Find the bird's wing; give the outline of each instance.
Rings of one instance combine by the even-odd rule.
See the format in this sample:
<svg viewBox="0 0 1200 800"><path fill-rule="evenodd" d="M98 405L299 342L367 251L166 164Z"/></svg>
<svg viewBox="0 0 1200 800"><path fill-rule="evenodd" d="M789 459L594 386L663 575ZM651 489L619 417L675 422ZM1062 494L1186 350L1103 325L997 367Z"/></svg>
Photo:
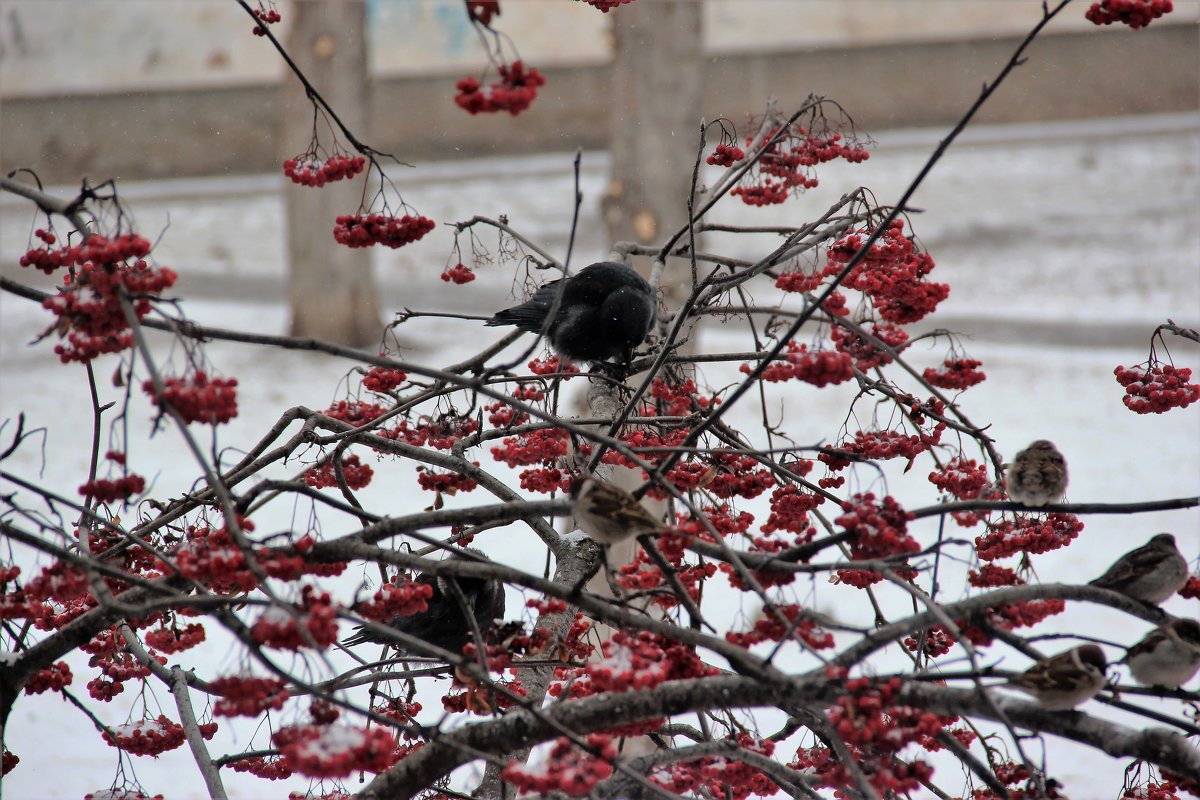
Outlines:
<svg viewBox="0 0 1200 800"><path fill-rule="evenodd" d="M1104 588L1123 586L1143 574L1162 559L1162 554L1155 546L1145 545L1130 552L1120 558L1101 576L1089 582L1092 585Z"/></svg>
<svg viewBox="0 0 1200 800"><path fill-rule="evenodd" d="M539 332L542 328L557 296L562 279L557 279L541 286L530 299L520 305L500 311L484 324L491 326L513 325L530 332Z"/></svg>

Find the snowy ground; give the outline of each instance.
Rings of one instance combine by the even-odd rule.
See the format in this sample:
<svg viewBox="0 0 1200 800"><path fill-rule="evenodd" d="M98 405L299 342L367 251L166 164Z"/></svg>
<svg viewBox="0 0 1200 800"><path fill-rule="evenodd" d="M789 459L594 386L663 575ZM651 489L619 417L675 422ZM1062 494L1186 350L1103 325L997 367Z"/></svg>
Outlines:
<svg viewBox="0 0 1200 800"><path fill-rule="evenodd" d="M1123 120L1100 124L980 129L941 164L917 198L917 231L939 263L934 278L952 284L952 295L933 322L968 334L970 354L982 360L990 379L964 395L964 408L975 422L990 423L1000 451L1010 456L1034 438L1052 437L1070 459L1072 501L1126 501L1195 495L1200 488L1200 411L1195 407L1161 416L1135 416L1122 406L1112 367L1144 361L1152 327L1168 317L1192 327L1200 324L1200 236L1193 217L1200 200L1200 118L1192 116ZM269 332L284 330L281 212L275 177L146 184L123 190L144 232L170 225L156 254L183 275L180 287L189 315L200 323ZM90 406L80 368L58 365L49 342L27 345L48 323L41 308L4 294L0 299L0 421L25 411L30 426L47 426L46 447L22 449L3 468L70 493L84 479ZM403 176L405 197L439 221L508 213L513 226L560 253L569 224L570 155L515 160L424 166ZM8 798L77 797L110 784L116 757L79 714L55 698L18 701L5 738L23 762L4 782ZM208 346L209 361L241 382L242 413L221 435L222 444L251 441L293 404L320 407L339 397L339 381L353 364L322 356L215 342ZM384 305L482 312L504 304L511 274L495 268L465 289L449 289L438 280L450 239L441 231L428 242L377 258ZM802 220L859 182L872 187L881 203L895 198L943 132L877 132L879 147L867 165L824 173L822 188L795 205L763 211L731 206L724 220L753 224ZM1078 581L1099 574L1115 556L1162 530L1173 530L1190 560L1200 556L1200 514L1193 510L1135 517L1093 516L1077 544L1037 560L1043 581ZM156 496L175 494L194 482L197 472L170 431L145 441L150 415L145 403L135 397L129 421L135 463L151 464ZM1061 742L1048 742L1052 772L1074 798L1116 797L1122 764ZM791 388L771 396L801 439L830 439L846 414L844 393ZM418 361L449 364L494 338L471 323L424 319L408 328ZM145 787L175 800L204 796L203 786L184 749L153 759L135 758L134 768ZM1043 630L1085 632L1118 642L1133 642L1147 626L1119 614L1073 605ZM579 264L604 254L596 202L603 185L603 157L588 157ZM859 593L834 586L798 584L801 601L847 622L870 623ZM27 208L6 197L0 201L0 269L11 276L31 226ZM478 542L493 558L540 573L542 552L516 528L490 532ZM397 510L426 505L429 498L408 496L393 467L362 496L370 509ZM228 674L241 664L218 640L187 660L205 675ZM932 502L934 489L889 470L887 488L908 506ZM262 532L305 527L307 507L268 508L258 520ZM230 773L224 776L233 797L283 796L286 789ZM732 328L713 325L702 333L700 352L745 349ZM755 613L712 593L707 610L717 626ZM121 724L137 699L123 695L99 712L109 724ZM1200 369L1197 347L1172 340L1176 364ZM121 392L105 382L115 362L99 361L102 400L119 400ZM348 597L364 574L355 570L328 585ZM248 743L221 732L213 750L232 753ZM77 659L75 687L82 695L91 671ZM865 489L884 490L875 473L863 470L858 478ZM913 356L921 367L941 360L941 347ZM731 421L751 429L755 411L747 405ZM1166 609L1195 614L1195 604L1175 598ZM170 695L160 692L152 700L174 717ZM715 384L734 368L703 370ZM508 606L513 617L524 603L513 591ZM436 694L430 694L425 713L437 710Z"/></svg>

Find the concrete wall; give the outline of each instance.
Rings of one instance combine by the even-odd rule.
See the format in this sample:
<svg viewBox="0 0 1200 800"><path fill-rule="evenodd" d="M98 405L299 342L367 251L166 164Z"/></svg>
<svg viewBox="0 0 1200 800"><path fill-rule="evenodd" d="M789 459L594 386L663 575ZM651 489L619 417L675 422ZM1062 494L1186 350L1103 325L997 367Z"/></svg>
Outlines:
<svg viewBox="0 0 1200 800"><path fill-rule="evenodd" d="M0 7L0 170L31 166L48 182L73 182L85 174L95 180L271 172L289 155L277 146L280 66L262 40L249 35L234 3L155 1L158 15L130 18L142 0L93 0L89 3L8 0ZM1001 66L1039 12L1028 0L801 3L784 0L709 1L706 8L705 114L742 124L773 96L786 111L812 92L839 100L862 130L944 125L957 119ZM520 117L469 116L453 104L454 81L481 68L479 45L461 35L457 0L371 0L372 30L371 144L408 161L606 147L610 126L604 16L581 5L541 0L509 2L499 23L550 79L531 109ZM1098 30L1075 14L1054 25L981 115L981 121L1006 122L1087 118L1200 109L1200 49L1195 21L1200 4L1181 0L1176 15L1137 32L1118 26ZM116 51L87 69L91 51L109 40L124 46ZM82 8L78 25L67 26L45 9ZM162 9L172 9L183 19L176 25L162 23ZM61 26L64 48L44 46Z"/></svg>

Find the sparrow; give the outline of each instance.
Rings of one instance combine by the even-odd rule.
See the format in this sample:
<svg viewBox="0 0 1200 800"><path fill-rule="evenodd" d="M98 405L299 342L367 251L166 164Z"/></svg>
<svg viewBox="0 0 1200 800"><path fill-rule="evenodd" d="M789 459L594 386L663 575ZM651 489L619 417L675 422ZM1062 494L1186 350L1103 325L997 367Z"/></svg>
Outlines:
<svg viewBox="0 0 1200 800"><path fill-rule="evenodd" d="M1187 561L1177 548L1174 536L1168 533L1162 533L1153 537L1148 543L1121 556L1102 576L1089 582L1093 586L1113 590L1129 597L1156 606L1178 592L1189 578Z"/></svg>
<svg viewBox="0 0 1200 800"><path fill-rule="evenodd" d="M1019 452L1006 472L1006 488L1010 499L1023 505L1039 507L1058 500L1063 496L1067 487L1068 475L1065 459L1052 442L1045 440L1038 440Z"/></svg>
<svg viewBox="0 0 1200 800"><path fill-rule="evenodd" d="M1200 622L1193 619L1174 618L1157 627L1136 644L1129 648L1120 662L1128 666L1135 681L1142 685L1178 689L1200 671Z"/></svg>
<svg viewBox="0 0 1200 800"><path fill-rule="evenodd" d="M465 644L473 639L473 629L451 587L451 580L457 584L480 631L486 633L496 618L504 616L505 600L503 583L496 579L446 575L442 576L420 573L416 581L434 588L426 610L410 616L396 615L389 623L390 627L442 649L460 654ZM400 640L376 629L358 625L357 631L341 643L347 646L367 643L388 644L406 655L436 657L434 652ZM484 558L483 553L470 548L462 549ZM464 557L456 552L452 557L460 558Z"/></svg>
<svg viewBox="0 0 1200 800"><path fill-rule="evenodd" d="M572 514L580 530L602 545L612 545L631 537L660 532L664 527L663 523L642 506L632 494L611 483L587 476L577 478L571 483L570 494L573 501Z"/></svg>
<svg viewBox="0 0 1200 800"><path fill-rule="evenodd" d="M523 304L498 312L484 323L489 326L515 326L524 331L544 335L557 353L567 361L599 363L615 360L628 364L636 347L644 341L655 320L657 303L651 285L629 266L615 262L599 262L586 267L574 276L556 280L541 286L532 297Z"/></svg>
<svg viewBox="0 0 1200 800"><path fill-rule="evenodd" d="M1040 705L1048 710L1070 710L1096 695L1104 687L1106 680L1105 670L1107 665L1103 652L1096 644L1086 644L1041 660L1032 667L1009 681L1008 686L1030 693Z"/></svg>

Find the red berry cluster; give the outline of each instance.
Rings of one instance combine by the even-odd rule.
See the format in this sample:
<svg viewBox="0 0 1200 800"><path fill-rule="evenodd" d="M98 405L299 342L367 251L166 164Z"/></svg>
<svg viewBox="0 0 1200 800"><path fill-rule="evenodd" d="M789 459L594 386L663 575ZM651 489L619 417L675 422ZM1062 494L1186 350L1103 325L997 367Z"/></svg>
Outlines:
<svg viewBox="0 0 1200 800"><path fill-rule="evenodd" d="M278 11L273 8L268 9L264 9L260 6L258 9L254 9L252 13L259 21L252 30L253 35L261 37L266 35L266 30L265 26L274 24L281 21L281 17Z"/></svg>
<svg viewBox="0 0 1200 800"><path fill-rule="evenodd" d="M393 582L384 584L374 594L371 600L357 603L354 610L366 619L378 622L390 622L395 616L411 616L428 610L428 601L433 595L433 586L427 583L414 581L408 576L398 578Z"/></svg>
<svg viewBox="0 0 1200 800"><path fill-rule="evenodd" d="M456 86L458 92L454 99L455 104L472 114L506 111L515 116L526 110L537 96L538 87L545 85L547 79L535 68L526 68L522 61L517 60L508 65L501 65L498 69L501 80L492 84L487 90L483 90L477 77L469 76L459 81Z"/></svg>
<svg viewBox="0 0 1200 800"><path fill-rule="evenodd" d="M510 405L500 400L485 407L488 414L487 418L490 425L499 428L522 424L528 421L528 415L524 412L519 412ZM536 403L545 399L545 392L536 385L531 384L516 387L512 394L514 400L530 403Z"/></svg>
<svg viewBox="0 0 1200 800"><path fill-rule="evenodd" d="M169 628L164 627L149 631L144 636L145 644L163 653L175 653L185 651L205 641L206 637L205 627L198 623L192 623L180 628L173 626Z"/></svg>
<svg viewBox="0 0 1200 800"><path fill-rule="evenodd" d="M757 165L730 194L741 198L747 205L760 206L783 203L793 191L797 192L816 187L819 182L812 168L819 164L842 158L853 164L867 160L869 154L860 144L844 141L840 133L821 135L813 134L801 126L790 130L762 152ZM764 141L774 137L779 132L775 129L766 132ZM747 147L753 143L755 137L746 137Z"/></svg>
<svg viewBox="0 0 1200 800"><path fill-rule="evenodd" d="M429 423L426 427L427 442L431 447L441 450L449 450L454 447L456 443L476 432L479 427L478 421L473 418L449 414L433 422Z"/></svg>
<svg viewBox="0 0 1200 800"><path fill-rule="evenodd" d="M968 500L977 498L988 483L987 468L973 459L965 459L960 455L949 462L945 466L930 473L928 479L940 490L959 500Z"/></svg>
<svg viewBox="0 0 1200 800"><path fill-rule="evenodd" d="M380 393L385 393L394 389L407 379L407 375L404 371L390 369L383 367L371 367L364 376L362 382L363 387L373 392Z"/></svg>
<svg viewBox="0 0 1200 800"><path fill-rule="evenodd" d="M545 464L552 464L559 458L566 455L569 437L567 431L561 428L537 429L522 435L505 438L499 447L492 448L491 453L495 459L512 467Z"/></svg>
<svg viewBox="0 0 1200 800"><path fill-rule="evenodd" d="M435 221L423 216L404 215L398 218L389 214L379 213L361 214L341 215L336 218L333 233L336 242L351 248L360 248L381 244L394 249L418 241L435 228Z"/></svg>
<svg viewBox="0 0 1200 800"><path fill-rule="evenodd" d="M1192 369L1152 363L1146 367L1138 366L1127 368L1119 365L1114 371L1117 381L1126 388L1123 401L1127 408L1139 414L1155 413L1160 414L1174 408L1184 408L1200 399L1200 385L1189 383Z"/></svg>
<svg viewBox="0 0 1200 800"><path fill-rule="evenodd" d="M923 378L934 386L939 388L951 390L963 390L982 382L986 379L986 374L977 369L983 362L973 359L961 359L950 357L944 361L943 366L935 368L931 367L923 370Z"/></svg>
<svg viewBox="0 0 1200 800"><path fill-rule="evenodd" d="M59 661L49 667L38 671L30 676L24 687L24 693L30 695L40 694L47 691L58 691L71 684L73 677L68 665L64 661Z"/></svg>
<svg viewBox="0 0 1200 800"><path fill-rule="evenodd" d="M343 458L341 462L342 472L347 486L353 490L361 489L369 485L373 477L373 471L370 465L361 463L359 456L354 453ZM339 486L337 479L336 469L332 461L328 461L320 466L309 469L305 474L305 481L308 486L319 489L324 488L335 488Z"/></svg>
<svg viewBox="0 0 1200 800"><path fill-rule="evenodd" d="M1126 788L1119 800L1181 800L1180 795L1176 793L1177 786L1174 782L1168 781L1159 782L1155 781L1150 781L1144 785Z"/></svg>
<svg viewBox="0 0 1200 800"><path fill-rule="evenodd" d="M694 408L705 409L720 402L719 398L712 398L705 396L698 396L699 392L695 382L690 378L678 383L674 383L657 377L652 382L651 395L656 402L654 407L644 405L640 412L645 416L685 416L691 413Z"/></svg>
<svg viewBox="0 0 1200 800"><path fill-rule="evenodd" d="M885 366L893 361L892 356L856 333L836 325L831 331L830 335L837 349L854 358L856 369L866 372L873 368ZM876 322L872 324L868 332L895 350L899 350L910 337L906 331L896 325Z"/></svg>
<svg viewBox="0 0 1200 800"><path fill-rule="evenodd" d="M795 271L781 273L776 279L775 286L786 292L805 293L813 291L821 284L825 276L823 272L808 273L797 270Z"/></svg>
<svg viewBox="0 0 1200 800"><path fill-rule="evenodd" d="M176 410L186 423L196 422L215 425L224 423L237 416L237 379L208 378L206 371L198 370L189 377L168 377L163 379L163 390L161 396L157 393L153 381L148 380L143 383L143 389L150 397L155 406L169 405Z"/></svg>
<svg viewBox="0 0 1200 800"><path fill-rule="evenodd" d="M476 277L475 273L470 269L460 262L451 267L447 267L440 276L443 281L448 282L452 282L457 285L465 284L474 281Z"/></svg>
<svg viewBox="0 0 1200 800"><path fill-rule="evenodd" d="M6 748L3 749L2 762L2 770L0 770L0 775L6 775L11 771L19 764L20 758Z"/></svg>
<svg viewBox="0 0 1200 800"><path fill-rule="evenodd" d="M617 748L612 736L600 733L590 733L586 738L589 748L600 755L594 756L581 752L565 737L558 737L547 756L544 768L532 768L522 761L512 761L502 770L501 779L513 783L521 793L533 792L543 796L554 793L561 793L572 797L587 796L599 782L608 778L613 770L611 762L617 757Z"/></svg>
<svg viewBox="0 0 1200 800"><path fill-rule="evenodd" d="M992 561L1020 553L1033 555L1051 551L1066 546L1083 531L1084 524L1073 514L1052 513L1043 518L1020 515L1013 521L1006 520L989 526L989 532L975 540L978 558L985 561Z"/></svg>
<svg viewBox="0 0 1200 800"><path fill-rule="evenodd" d="M651 782L679 796L720 797L732 800L744 800L750 796L773 797L778 794L778 786L757 769L738 759L737 750L741 750L769 757L774 753L775 743L770 740L762 740L746 732L740 732L724 741L736 749L730 756L707 756L691 761L672 764L649 776Z"/></svg>
<svg viewBox="0 0 1200 800"><path fill-rule="evenodd" d="M905 648L914 653L919 649L926 656L930 658L937 658L949 652L957 640L944 626L937 626L922 632L922 636L915 636L906 637L902 642Z"/></svg>
<svg viewBox="0 0 1200 800"><path fill-rule="evenodd" d="M226 717L241 716L255 717L269 709L280 710L290 694L281 679L228 676L215 679L210 682L212 692L220 696L213 708L213 715Z"/></svg>
<svg viewBox="0 0 1200 800"><path fill-rule="evenodd" d="M936 263L928 253L917 251L914 241L904 235L904 221L896 218L843 281L843 285L862 292L872 299L876 310L885 321L897 324L907 324L918 321L934 311L939 303L948 297L949 285L926 281L925 277L934 269ZM828 250L829 263L824 270L825 275L832 276L841 272L865 242L871 231L861 230L837 240Z"/></svg>
<svg viewBox="0 0 1200 800"><path fill-rule="evenodd" d="M471 686L464 691L448 693L442 697L442 708L449 713L469 713L479 716L490 716L498 710L504 710L513 707L517 702L510 694L520 698L527 697L527 689L516 680L496 680L494 686L505 691L489 692L481 686ZM492 669L503 669L511 665L511 656L502 648L497 648L498 660L488 659L488 666ZM477 658L474 646L468 643L463 652L469 658Z"/></svg>
<svg viewBox="0 0 1200 800"><path fill-rule="evenodd" d="M89 793L84 796L84 800L164 800L164 796L160 794L152 796L146 794L139 789L131 788L115 789L103 790Z"/></svg>
<svg viewBox="0 0 1200 800"><path fill-rule="evenodd" d="M546 359L534 359L528 362L528 367L534 375L579 374L579 368L573 364L563 362L558 355L553 355Z"/></svg>
<svg viewBox="0 0 1200 800"><path fill-rule="evenodd" d="M765 533L772 533L778 531L785 531L795 534L807 534L809 527L809 512L813 510L825 502L825 498L803 488L798 484L787 484L774 490L770 499L770 514L767 521L760 528ZM809 468L800 473L803 475L811 469L812 461L804 461Z"/></svg>
<svg viewBox="0 0 1200 800"><path fill-rule="evenodd" d="M660 635L645 631L635 632L617 631L610 640L602 645L605 658L577 668L557 669L556 676L568 682L552 684L550 691L553 696L583 697L605 692L626 692L652 688L668 681L719 675L719 670L704 663L690 646L669 640Z"/></svg>
<svg viewBox="0 0 1200 800"><path fill-rule="evenodd" d="M596 8L605 14L610 10L625 4L634 2L634 0L583 0L588 4Z"/></svg>
<svg viewBox="0 0 1200 800"><path fill-rule="evenodd" d="M776 481L771 471L762 466L751 456L732 453L717 453L712 456L713 469L706 485L707 490L717 497L725 499L733 497L754 498L776 485Z"/></svg>
<svg viewBox="0 0 1200 800"><path fill-rule="evenodd" d="M328 647L337 641L337 613L328 593L320 593L310 584L301 589L301 604L293 609L294 614L277 607L268 608L251 627L250 633L256 642L281 649L294 650L309 646L309 637L320 647ZM309 636L303 636L297 625L297 617Z"/></svg>
<svg viewBox="0 0 1200 800"><path fill-rule="evenodd" d="M897 760L896 754L910 744L929 740L956 719L952 717L943 717L911 707L893 705L901 681L897 677L881 684L874 684L868 678L847 680L847 692L828 712L829 719L857 764L856 774L864 777L881 795L890 796L914 791L931 777L934 769L921 760ZM837 789L857 790L856 776L825 747L800 748L789 768L816 774L822 785Z"/></svg>
<svg viewBox="0 0 1200 800"><path fill-rule="evenodd" d="M233 593L249 591L258 585L258 579L247 567L244 553L237 546L227 527L215 529L188 527L187 542L174 555L174 562L181 574L190 579L206 584L214 591L222 593ZM239 519L239 524L243 531L252 531L254 526L249 520Z"/></svg>
<svg viewBox="0 0 1200 800"><path fill-rule="evenodd" d="M873 493L857 494L842 502L843 514L833 520L851 536L849 547L852 560L867 560L915 552L921 547L907 532L907 522L914 518L912 512L907 512L892 496L886 496L881 504L877 502Z"/></svg>
<svg viewBox="0 0 1200 800"><path fill-rule="evenodd" d="M918 455L927 451L939 442L945 425L939 421L931 433L906 434L901 431L858 431L853 439L839 444L838 451L865 459L886 460L894 458L907 458L910 462ZM852 460L833 453L822 453L818 459L827 464L830 470L836 471L844 468L850 464Z"/></svg>
<svg viewBox="0 0 1200 800"><path fill-rule="evenodd" d="M51 260L63 265L79 265L79 270L56 295L46 298L42 305L59 318L55 329L67 340L54 348L62 363L87 362L101 354L118 352L132 346L132 337L122 304L122 297L131 298L135 319L142 320L151 309L150 299L174 285L178 275L170 269L150 266L145 259L150 250L149 241L135 234L125 233L111 240L98 235L89 236L81 246L60 248ZM29 263L49 273L48 260L34 260Z"/></svg>
<svg viewBox="0 0 1200 800"><path fill-rule="evenodd" d="M786 639L798 638L814 649L825 649L833 647L835 643L833 636L818 626L798 604L786 604L769 609L764 608L750 631L745 633L733 632L726 632L726 640L743 647L748 647L766 641L782 642Z"/></svg>
<svg viewBox="0 0 1200 800"><path fill-rule="evenodd" d="M183 745L185 738L183 727L161 714L156 720L145 720L111 728L103 733L102 737L105 742L130 754L155 756Z"/></svg>
<svg viewBox="0 0 1200 800"><path fill-rule="evenodd" d="M714 152L707 157L706 163L710 165L725 167L731 167L734 163L742 160L745 156L744 151L739 147L735 145L725 144L718 144L715 148Z"/></svg>
<svg viewBox="0 0 1200 800"><path fill-rule="evenodd" d="M242 759L229 764L235 772L245 772L267 780L281 780L290 777L293 773L285 757L279 756L259 756Z"/></svg>
<svg viewBox="0 0 1200 800"><path fill-rule="evenodd" d="M547 494L570 491L571 476L559 468L530 468L519 472L519 478L520 486L528 491Z"/></svg>
<svg viewBox="0 0 1200 800"><path fill-rule="evenodd" d="M113 503L119 501L125 501L129 498L142 492L145 487L145 481L143 477L134 473L130 473L116 479L97 479L81 485L78 490L80 494L93 499L100 503Z"/></svg>
<svg viewBox="0 0 1200 800"><path fill-rule="evenodd" d="M426 467L417 467L417 473L418 483L422 489L448 495L455 496L459 491L470 492L479 486L475 480L466 475L455 472L438 472ZM479 466L477 461L474 466Z"/></svg>
<svg viewBox="0 0 1200 800"><path fill-rule="evenodd" d="M388 410L383 406L377 403L358 400L339 400L321 412L331 418L345 422L357 427L362 427L372 422L385 414ZM423 438L420 443L424 444Z"/></svg>
<svg viewBox="0 0 1200 800"><path fill-rule="evenodd" d="M300 774L315 778L343 778L356 771L382 772L395 762L396 739L387 729L377 726L365 729L355 728L343 725L286 726L276 731L272 738L273 744L278 747L291 769Z"/></svg>
<svg viewBox="0 0 1200 800"><path fill-rule="evenodd" d="M806 344L797 345L793 342L788 342L785 363L773 363L765 369L762 375L763 380L770 382L779 382L796 379L809 383L820 388L832 384L840 384L853 378L852 358L844 352L823 350L810 352ZM752 371L749 364L742 364L740 370L747 375Z"/></svg>
<svg viewBox="0 0 1200 800"><path fill-rule="evenodd" d="M1188 580L1178 594L1182 597L1189 599L1200 599L1200 576L1191 576Z"/></svg>
<svg viewBox="0 0 1200 800"><path fill-rule="evenodd" d="M1173 0L1101 0L1092 4L1085 13L1085 18L1097 25L1107 25L1117 22L1128 25L1131 29L1137 29L1148 25L1154 20L1159 18L1173 10Z"/></svg>
<svg viewBox="0 0 1200 800"><path fill-rule="evenodd" d="M988 620L991 628L1010 630L1023 627L1032 627L1049 617L1062 613L1065 609L1065 601L1058 599L1046 599L1044 600L1029 600L1016 603L1004 604L994 608L985 609L979 614ZM957 625L967 639L977 646L987 646L993 643L993 637L987 628L982 628L974 624L969 620L958 620Z"/></svg>
<svg viewBox="0 0 1200 800"><path fill-rule="evenodd" d="M343 153L336 153L323 160L310 153L283 161L283 173L295 184L311 187L322 187L326 184L353 177L363 172L366 165L366 159L361 156L352 157Z"/></svg>
<svg viewBox="0 0 1200 800"><path fill-rule="evenodd" d="M1012 569L994 564L983 564L978 571L972 570L968 572L968 584L978 588L992 588L1010 586L1024 585L1025 581Z"/></svg>

